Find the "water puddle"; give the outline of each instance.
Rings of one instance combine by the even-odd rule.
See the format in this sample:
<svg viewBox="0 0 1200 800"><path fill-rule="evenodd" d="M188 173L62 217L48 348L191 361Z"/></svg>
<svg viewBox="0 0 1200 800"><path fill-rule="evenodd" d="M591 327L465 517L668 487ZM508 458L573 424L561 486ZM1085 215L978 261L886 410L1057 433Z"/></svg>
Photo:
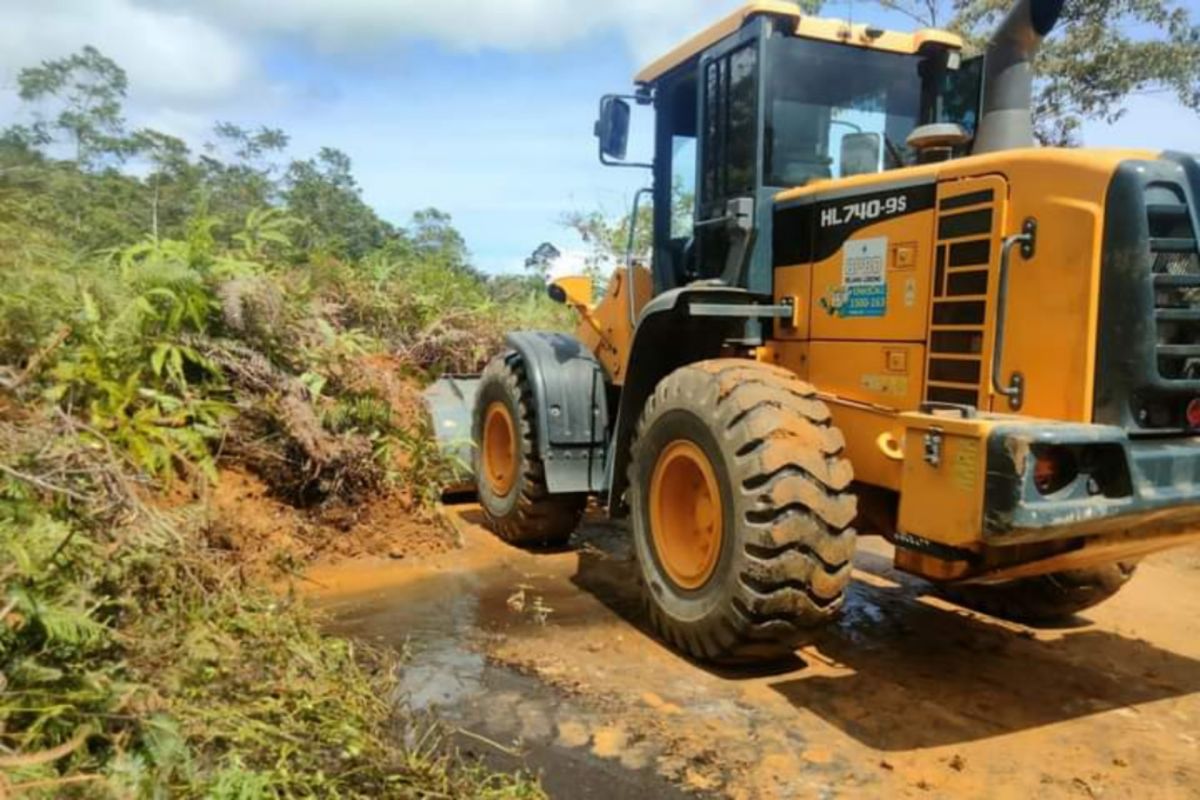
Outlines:
<svg viewBox="0 0 1200 800"><path fill-rule="evenodd" d="M656 751L645 741L629 735L577 701L534 678L489 661L483 653L489 637L506 637L543 624L571 624L579 600L555 581L527 575L500 564L483 573L451 571L432 572L393 588L379 588L361 595L327 602L324 609L333 616L328 629L339 635L394 647L408 654L400 675L400 701L419 712L432 712L458 730L457 745L495 769L523 769L540 775L544 787L553 798L610 798L625 799L690 797L655 772Z"/></svg>

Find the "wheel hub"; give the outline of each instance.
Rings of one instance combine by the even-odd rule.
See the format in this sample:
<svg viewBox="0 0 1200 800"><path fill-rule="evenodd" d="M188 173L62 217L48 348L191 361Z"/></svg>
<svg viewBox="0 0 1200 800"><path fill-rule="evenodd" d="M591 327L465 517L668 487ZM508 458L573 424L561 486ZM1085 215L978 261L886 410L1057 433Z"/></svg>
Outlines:
<svg viewBox="0 0 1200 800"><path fill-rule="evenodd" d="M649 496L650 525L653 543L659 561L672 581L685 590L695 590L702 587L711 579L720 555L723 538L723 510L719 483L710 460L699 446L688 440L675 440L660 453L653 472Z"/></svg>
<svg viewBox="0 0 1200 800"><path fill-rule="evenodd" d="M506 405L498 401L489 405L486 411L481 445L483 476L492 492L496 495L502 497L508 494L515 484L518 467L517 437L512 417Z"/></svg>

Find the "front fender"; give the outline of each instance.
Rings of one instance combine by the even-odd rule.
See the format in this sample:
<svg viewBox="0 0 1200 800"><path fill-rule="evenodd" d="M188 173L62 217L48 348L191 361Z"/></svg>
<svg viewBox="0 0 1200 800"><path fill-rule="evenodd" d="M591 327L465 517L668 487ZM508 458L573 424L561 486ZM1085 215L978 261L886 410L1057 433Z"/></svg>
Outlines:
<svg viewBox="0 0 1200 800"><path fill-rule="evenodd" d="M555 494L603 491L606 486L605 469L609 423L607 383L603 369L595 357L579 340L567 334L547 332L519 332L506 335L506 342L522 359L533 395L539 457L544 465L547 487Z"/></svg>
<svg viewBox="0 0 1200 800"><path fill-rule="evenodd" d="M753 343L753 336L747 337L748 325L777 315L768 304L769 299L742 289L719 286L690 286L664 292L648 304L641 314L633 339L609 455L607 475L609 513L615 515L622 507L622 498L628 483L627 476L629 453L636 427L644 406L661 380L677 369L695 362L720 357L733 344L743 347Z"/></svg>

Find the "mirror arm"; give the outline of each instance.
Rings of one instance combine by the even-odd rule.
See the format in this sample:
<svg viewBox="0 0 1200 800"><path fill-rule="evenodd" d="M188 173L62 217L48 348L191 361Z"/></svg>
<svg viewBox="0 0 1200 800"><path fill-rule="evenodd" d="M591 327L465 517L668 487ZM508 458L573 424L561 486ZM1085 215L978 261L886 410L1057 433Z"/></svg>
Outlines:
<svg viewBox="0 0 1200 800"><path fill-rule="evenodd" d="M616 161L608 159L601 150L599 155L600 163L605 166L627 168L649 169L653 171L654 163L635 163Z"/></svg>

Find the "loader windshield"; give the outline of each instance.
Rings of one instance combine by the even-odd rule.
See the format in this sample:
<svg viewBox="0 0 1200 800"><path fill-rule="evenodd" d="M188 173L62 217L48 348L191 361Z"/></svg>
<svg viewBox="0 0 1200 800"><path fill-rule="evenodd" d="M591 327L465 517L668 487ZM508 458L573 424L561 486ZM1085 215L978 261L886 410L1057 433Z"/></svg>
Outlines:
<svg viewBox="0 0 1200 800"><path fill-rule="evenodd" d="M954 121L973 131L974 117L957 119L943 100L945 75L933 67L929 56L899 54L813 40L779 36L768 40L766 87L765 173L768 186L793 187L819 179L845 177L897 168L912 162L905 140L922 121Z"/></svg>

